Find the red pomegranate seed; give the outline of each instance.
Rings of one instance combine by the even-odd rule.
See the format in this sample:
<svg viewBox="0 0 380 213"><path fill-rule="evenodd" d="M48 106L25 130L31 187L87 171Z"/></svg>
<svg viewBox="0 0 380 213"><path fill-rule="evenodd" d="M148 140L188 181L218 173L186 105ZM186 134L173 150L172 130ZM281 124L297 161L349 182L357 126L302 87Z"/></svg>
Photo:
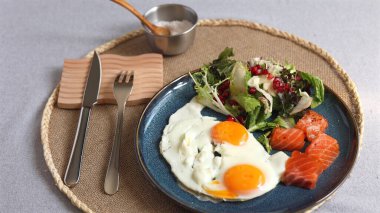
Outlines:
<svg viewBox="0 0 380 213"><path fill-rule="evenodd" d="M261 71L261 66L260 65L256 65L252 67L251 68L250 70L252 75L259 75Z"/></svg>
<svg viewBox="0 0 380 213"><path fill-rule="evenodd" d="M281 93L285 91L285 85L282 81L277 89L277 92Z"/></svg>
<svg viewBox="0 0 380 213"><path fill-rule="evenodd" d="M273 85L272 86L274 90L276 90L281 87L282 80L278 77L275 77L273 81Z"/></svg>
<svg viewBox="0 0 380 213"><path fill-rule="evenodd" d="M256 88L254 87L249 87L248 92L251 94L255 94L256 92Z"/></svg>
<svg viewBox="0 0 380 213"><path fill-rule="evenodd" d="M290 87L289 92L292 93L294 92L294 88Z"/></svg>
<svg viewBox="0 0 380 213"><path fill-rule="evenodd" d="M224 90L228 89L230 85L230 82L231 81L227 80L225 81L220 85L219 85L218 89L223 92Z"/></svg>
<svg viewBox="0 0 380 213"><path fill-rule="evenodd" d="M268 73L267 78L269 80L273 79L275 77L270 73Z"/></svg>
<svg viewBox="0 0 380 213"><path fill-rule="evenodd" d="M229 91L230 90L224 90L222 94L221 95L222 97L227 98L228 98L230 94Z"/></svg>
<svg viewBox="0 0 380 213"><path fill-rule="evenodd" d="M289 84L285 84L284 87L284 91L289 91L290 87L290 85Z"/></svg>
<svg viewBox="0 0 380 213"><path fill-rule="evenodd" d="M229 115L228 115L226 119L226 121L236 121L236 120L233 116Z"/></svg>
<svg viewBox="0 0 380 213"><path fill-rule="evenodd" d="M302 79L302 77L298 75L297 74L295 78L296 80L297 81L303 80Z"/></svg>
<svg viewBox="0 0 380 213"><path fill-rule="evenodd" d="M218 96L218 97L222 103L223 104L225 104L225 98L223 96L219 95Z"/></svg>
<svg viewBox="0 0 380 213"><path fill-rule="evenodd" d="M282 81L279 77L275 77L273 81L273 83L279 82L283 82Z"/></svg>
<svg viewBox="0 0 380 213"><path fill-rule="evenodd" d="M263 71L259 74L263 75L267 75L269 73L267 69L266 69L262 70Z"/></svg>
<svg viewBox="0 0 380 213"><path fill-rule="evenodd" d="M245 121L244 117L241 115L237 116L236 118L240 123L244 125Z"/></svg>

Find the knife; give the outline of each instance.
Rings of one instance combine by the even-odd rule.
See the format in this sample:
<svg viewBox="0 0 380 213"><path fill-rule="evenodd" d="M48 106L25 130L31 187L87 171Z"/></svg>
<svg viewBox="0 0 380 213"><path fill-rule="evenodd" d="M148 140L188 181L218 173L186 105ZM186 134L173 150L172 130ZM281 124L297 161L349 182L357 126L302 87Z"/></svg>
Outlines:
<svg viewBox="0 0 380 213"><path fill-rule="evenodd" d="M76 133L70 157L65 174L64 178L64 182L67 186L72 187L76 185L79 181L81 165L83 150L84 143L86 139L86 135L88 123L92 107L97 101L98 96L100 88L102 71L100 58L97 52L94 50L94 54L89 70L87 80L84 92L82 104Z"/></svg>

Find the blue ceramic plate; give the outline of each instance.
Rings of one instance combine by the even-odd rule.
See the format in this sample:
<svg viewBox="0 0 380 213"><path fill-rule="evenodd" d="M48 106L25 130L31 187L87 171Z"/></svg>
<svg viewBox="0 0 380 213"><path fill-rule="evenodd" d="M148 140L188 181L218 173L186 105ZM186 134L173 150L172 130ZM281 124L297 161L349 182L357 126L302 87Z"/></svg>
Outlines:
<svg viewBox="0 0 380 213"><path fill-rule="evenodd" d="M332 165L320 177L318 181L317 186L314 190L308 190L296 187L279 184L276 188L260 197L244 202L226 202L214 203L207 201L201 201L191 194L183 190L178 184L175 177L172 173L169 165L161 155L159 149L159 144L163 130L167 123L170 115L190 101L196 94L193 88L194 84L190 76L187 74L173 81L156 94L144 110L137 129L136 140L136 149L139 161L144 173L152 183L168 196L183 206L195 211L207 212L291 212L308 209L319 204L332 194L342 183L349 173L355 162L358 152L358 129L349 111L338 97L330 90L326 88L325 98L325 102L314 110L326 117L330 123L326 133L338 140L341 152L339 156ZM202 114L216 117L221 120L225 120L225 116L207 109L203 109Z"/></svg>

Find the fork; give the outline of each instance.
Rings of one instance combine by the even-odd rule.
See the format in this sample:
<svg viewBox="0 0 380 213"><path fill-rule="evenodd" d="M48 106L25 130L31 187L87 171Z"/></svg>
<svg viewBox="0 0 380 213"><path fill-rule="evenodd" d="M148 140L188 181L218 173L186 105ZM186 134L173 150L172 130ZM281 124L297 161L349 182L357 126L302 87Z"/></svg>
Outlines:
<svg viewBox="0 0 380 213"><path fill-rule="evenodd" d="M113 92L118 106L117 122L115 134L113 144L111 155L108 166L104 184L104 189L107 194L111 195L115 194L118 190L119 186L119 167L120 145L122 132L124 112L126 102L132 90L133 85L133 81L134 71L122 71L116 78L114 82Z"/></svg>

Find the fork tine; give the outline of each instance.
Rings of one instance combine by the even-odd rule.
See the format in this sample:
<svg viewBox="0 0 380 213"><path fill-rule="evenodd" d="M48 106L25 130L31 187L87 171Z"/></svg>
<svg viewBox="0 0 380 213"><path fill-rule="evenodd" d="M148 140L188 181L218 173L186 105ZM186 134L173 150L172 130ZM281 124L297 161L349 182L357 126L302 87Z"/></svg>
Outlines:
<svg viewBox="0 0 380 213"><path fill-rule="evenodd" d="M131 73L130 80L133 80L134 76L134 70L132 70Z"/></svg>
<svg viewBox="0 0 380 213"><path fill-rule="evenodd" d="M126 81L124 82L128 83L129 82L131 77L132 77L133 71L128 71Z"/></svg>
<svg viewBox="0 0 380 213"><path fill-rule="evenodd" d="M127 72L126 71L122 71L122 78L120 78L119 83L121 83L125 82L125 80L127 77Z"/></svg>
<svg viewBox="0 0 380 213"><path fill-rule="evenodd" d="M115 83L121 83L125 75L124 71L121 71L117 76L115 79Z"/></svg>
<svg viewBox="0 0 380 213"><path fill-rule="evenodd" d="M115 79L115 83L119 82L122 75L122 72L120 72Z"/></svg>

